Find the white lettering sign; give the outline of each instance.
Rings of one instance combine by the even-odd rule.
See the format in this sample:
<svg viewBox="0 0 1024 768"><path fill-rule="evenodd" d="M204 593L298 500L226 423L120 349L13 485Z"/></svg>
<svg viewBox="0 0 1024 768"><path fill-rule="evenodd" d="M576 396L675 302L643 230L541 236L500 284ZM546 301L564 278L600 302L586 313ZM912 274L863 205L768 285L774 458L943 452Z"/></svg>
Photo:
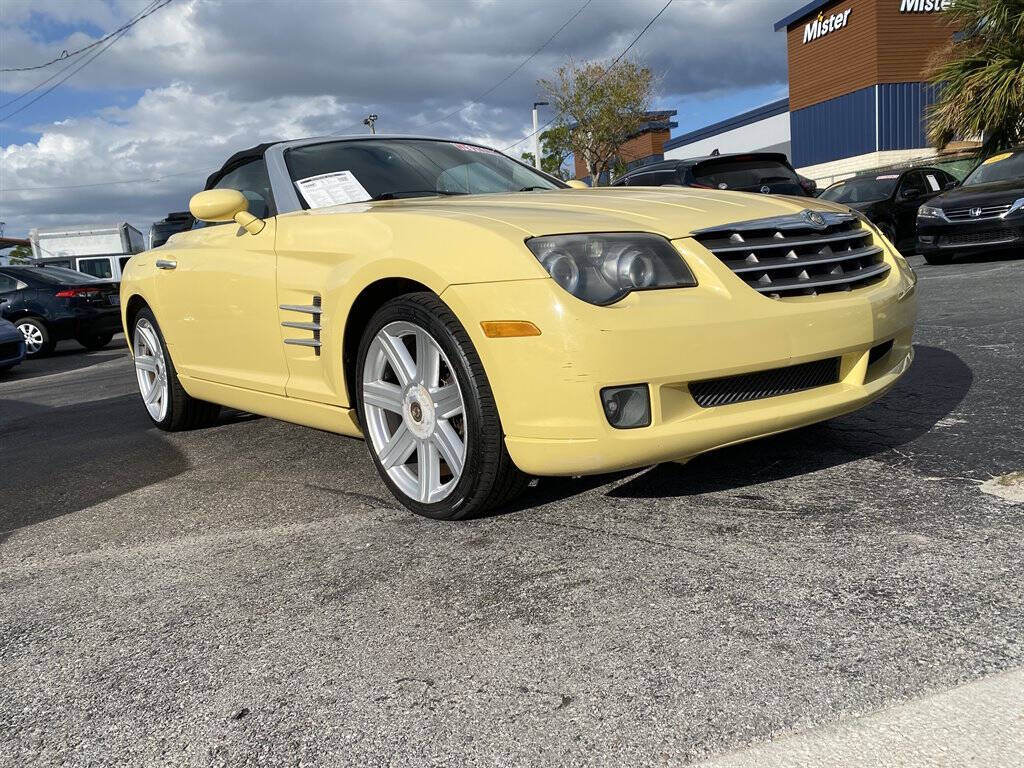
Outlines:
<svg viewBox="0 0 1024 768"><path fill-rule="evenodd" d="M852 9L852 8L826 17L821 13L810 23L806 24L804 28L803 43L805 44L810 42L846 26ZM932 2L938 2L939 0L926 0ZM910 0L902 0L907 3Z"/></svg>
<svg viewBox="0 0 1024 768"><path fill-rule="evenodd" d="M901 13L929 13L946 11L953 5L952 0L901 0L899 11Z"/></svg>

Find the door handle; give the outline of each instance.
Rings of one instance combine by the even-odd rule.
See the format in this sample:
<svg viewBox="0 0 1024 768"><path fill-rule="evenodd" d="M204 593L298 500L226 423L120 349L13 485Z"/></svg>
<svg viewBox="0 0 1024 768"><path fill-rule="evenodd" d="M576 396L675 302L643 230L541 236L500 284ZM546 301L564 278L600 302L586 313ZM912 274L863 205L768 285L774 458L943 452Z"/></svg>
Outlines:
<svg viewBox="0 0 1024 768"><path fill-rule="evenodd" d="M176 261L163 259L159 259L155 261L155 265L158 269L171 270L175 269L177 265Z"/></svg>

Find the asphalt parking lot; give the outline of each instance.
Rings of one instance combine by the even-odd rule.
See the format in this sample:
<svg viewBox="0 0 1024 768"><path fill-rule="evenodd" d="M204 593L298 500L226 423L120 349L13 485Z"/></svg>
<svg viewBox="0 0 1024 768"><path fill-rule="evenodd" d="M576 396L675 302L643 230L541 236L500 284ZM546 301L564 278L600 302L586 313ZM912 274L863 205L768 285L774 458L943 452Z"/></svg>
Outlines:
<svg viewBox="0 0 1024 768"><path fill-rule="evenodd" d="M751 757L743 749L908 705L949 719L943 738L955 743L959 709L931 705L929 696L999 679L1024 665L1024 505L988 492L987 479L1023 469L1024 260L979 260L933 268L916 259L921 305L914 367L887 398L844 418L675 464L615 476L539 482L510 512L464 523L436 523L399 509L378 479L361 442L234 412L210 430L164 435L149 426L121 340L96 354L74 351L14 369L0 384L0 765L251 765L647 765ZM993 752L977 765L999 765L1010 752ZM1024 720L1011 718L1003 731L1024 732Z"/></svg>

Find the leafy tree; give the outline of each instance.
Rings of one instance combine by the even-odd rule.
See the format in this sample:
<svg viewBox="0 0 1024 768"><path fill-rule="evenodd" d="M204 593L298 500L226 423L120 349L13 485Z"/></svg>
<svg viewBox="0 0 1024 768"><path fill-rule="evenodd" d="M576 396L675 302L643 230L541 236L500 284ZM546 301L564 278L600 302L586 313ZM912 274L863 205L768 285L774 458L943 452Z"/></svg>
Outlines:
<svg viewBox="0 0 1024 768"><path fill-rule="evenodd" d="M597 62L578 64L571 61L560 67L553 79L539 81L559 115L552 131L559 131L553 144L581 159L595 185L603 174L610 169L620 145L641 129L653 97L653 76L650 69L630 60L623 60L612 66Z"/></svg>
<svg viewBox="0 0 1024 768"><path fill-rule="evenodd" d="M564 167L566 160L573 154L568 142L568 132L565 126L557 125L540 134L541 152L541 170L563 180L569 179L570 174ZM520 158L532 166L534 162L533 152L523 152Z"/></svg>
<svg viewBox="0 0 1024 768"><path fill-rule="evenodd" d="M32 252L30 247L25 245L17 245L12 249L8 255L8 259L10 264L14 265L31 263L32 259Z"/></svg>
<svg viewBox="0 0 1024 768"><path fill-rule="evenodd" d="M957 0L944 12L953 28L960 30L950 45L936 57L929 74L932 82L940 86L940 96L929 112L929 140L940 149L955 138L983 137L982 151L987 154L1024 142L1024 0Z"/></svg>

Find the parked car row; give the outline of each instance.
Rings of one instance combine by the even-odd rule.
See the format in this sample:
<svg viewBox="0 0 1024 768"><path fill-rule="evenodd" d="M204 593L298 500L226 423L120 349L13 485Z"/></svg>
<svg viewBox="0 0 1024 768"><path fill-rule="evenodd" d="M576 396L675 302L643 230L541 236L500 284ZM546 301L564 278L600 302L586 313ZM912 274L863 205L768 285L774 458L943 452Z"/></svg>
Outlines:
<svg viewBox="0 0 1024 768"><path fill-rule="evenodd" d="M78 271L51 265L30 266L0 266L0 317L15 327L23 343L23 356L40 357L50 353L58 341L73 339L88 349L98 349L108 344L115 333L121 330L119 306L119 283L100 280ZM2 344L0 340L0 367L5 366Z"/></svg>
<svg viewBox="0 0 1024 768"><path fill-rule="evenodd" d="M946 170L935 166L922 166L865 173L835 183L819 193L814 182L799 175L782 153L717 154L700 157L662 161L631 170L612 182L613 187L681 186L795 196L814 196L850 207L871 221L899 249L923 255L929 264L949 263L955 255L969 255L983 251L1021 248L1024 244L1024 147L987 157L961 182Z"/></svg>

